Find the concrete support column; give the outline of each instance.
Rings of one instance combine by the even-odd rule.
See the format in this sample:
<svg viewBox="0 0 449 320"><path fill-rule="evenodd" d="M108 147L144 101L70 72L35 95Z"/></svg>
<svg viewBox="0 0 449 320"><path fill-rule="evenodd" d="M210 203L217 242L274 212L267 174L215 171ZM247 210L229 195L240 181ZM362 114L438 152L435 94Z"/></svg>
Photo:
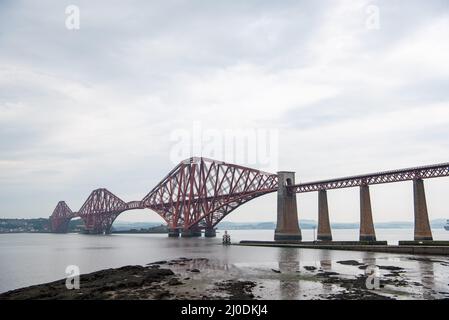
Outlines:
<svg viewBox="0 0 449 320"><path fill-rule="evenodd" d="M360 241L376 241L376 237L375 232L372 215L371 203L370 199L369 186L367 185L361 185L360 188Z"/></svg>
<svg viewBox="0 0 449 320"><path fill-rule="evenodd" d="M327 190L320 190L318 194L318 225L317 240L332 241L332 236L329 217L328 207L327 194Z"/></svg>
<svg viewBox="0 0 449 320"><path fill-rule="evenodd" d="M192 227L188 229L183 229L181 233L181 237L201 237L201 229L200 229L196 227Z"/></svg>
<svg viewBox="0 0 449 320"><path fill-rule="evenodd" d="M180 234L179 229L173 228L169 228L168 232L168 236L171 237L177 237L175 238L179 237Z"/></svg>
<svg viewBox="0 0 449 320"><path fill-rule="evenodd" d="M282 171L283 172L278 172L278 188L277 211L277 223L274 238L275 241L284 240L295 240L299 241L302 240L301 231L299 227L297 210L296 193L289 192L285 185L295 185L295 173Z"/></svg>
<svg viewBox="0 0 449 320"><path fill-rule="evenodd" d="M424 184L422 179L416 179L413 181L414 199L414 239L418 241L421 240L433 240L428 214L425 195Z"/></svg>
<svg viewBox="0 0 449 320"><path fill-rule="evenodd" d="M216 237L216 230L212 227L208 228L206 228L205 231L205 237Z"/></svg>

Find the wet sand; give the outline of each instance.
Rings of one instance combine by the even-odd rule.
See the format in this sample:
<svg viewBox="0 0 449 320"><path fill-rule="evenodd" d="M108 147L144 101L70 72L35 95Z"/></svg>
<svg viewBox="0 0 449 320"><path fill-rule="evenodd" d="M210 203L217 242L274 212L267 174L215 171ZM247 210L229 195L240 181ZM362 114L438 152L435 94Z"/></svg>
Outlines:
<svg viewBox="0 0 449 320"><path fill-rule="evenodd" d="M264 265L224 264L219 261L202 258L182 258L165 261L156 261L143 266L127 266L119 268L103 270L80 276L80 290L67 290L65 279L49 283L19 289L0 294L0 299L169 299L192 299L196 300L225 299L359 299L367 300L378 299L449 299L449 278L445 276L441 278L433 276L436 269L446 275L449 270L449 259L440 257L436 259L427 257L406 257L405 262L401 260L369 261L365 259L360 260L322 261L317 265L301 265L293 261L280 262L275 266L270 264ZM376 277L370 276L370 271L374 268L377 273ZM413 266L417 265L420 270L414 270Z"/></svg>

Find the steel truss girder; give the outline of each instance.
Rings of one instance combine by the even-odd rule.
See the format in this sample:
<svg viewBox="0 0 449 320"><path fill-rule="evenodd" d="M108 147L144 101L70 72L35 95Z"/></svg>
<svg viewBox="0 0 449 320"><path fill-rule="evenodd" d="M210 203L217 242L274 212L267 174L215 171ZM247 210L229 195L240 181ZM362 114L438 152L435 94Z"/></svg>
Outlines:
<svg viewBox="0 0 449 320"><path fill-rule="evenodd" d="M320 181L297 184L288 188L297 193L311 192L315 191L353 187L364 185L368 185L388 183L407 181L422 178L422 179L449 176L449 163L443 163L434 165L387 171L370 174L347 177Z"/></svg>
<svg viewBox="0 0 449 320"><path fill-rule="evenodd" d="M188 229L194 226L205 227L213 227L235 208L260 195L277 190L277 176L273 174L254 169L205 158L194 157L181 162L154 188L141 200L144 207L157 211L168 223L170 228L181 228Z"/></svg>
<svg viewBox="0 0 449 320"><path fill-rule="evenodd" d="M67 232L69 222L75 215L65 202L66 201L59 201L52 214L50 218L50 228L52 232L58 233L62 233Z"/></svg>
<svg viewBox="0 0 449 320"><path fill-rule="evenodd" d="M140 201L125 202L107 189L102 188L93 190L81 208L77 213L77 216L81 217L85 223L86 231L92 233L109 233L113 222L122 212L129 210L142 208Z"/></svg>
<svg viewBox="0 0 449 320"><path fill-rule="evenodd" d="M125 202L106 189L98 189L93 191L78 212L73 212L63 200L59 202L50 217L50 225L52 232L66 232L70 220L74 217L82 217L88 232L97 233L109 232L113 222L119 214L127 210L148 208L154 210L166 221L170 228L189 229L193 227L210 228L216 225L231 212L248 201L265 194L276 191L278 187L277 175L241 166L205 158L194 157L181 162L154 188L140 201ZM300 193L331 189L354 187L364 185L388 183L419 179L449 176L449 163L434 165L396 170L299 184L286 187L293 192Z"/></svg>

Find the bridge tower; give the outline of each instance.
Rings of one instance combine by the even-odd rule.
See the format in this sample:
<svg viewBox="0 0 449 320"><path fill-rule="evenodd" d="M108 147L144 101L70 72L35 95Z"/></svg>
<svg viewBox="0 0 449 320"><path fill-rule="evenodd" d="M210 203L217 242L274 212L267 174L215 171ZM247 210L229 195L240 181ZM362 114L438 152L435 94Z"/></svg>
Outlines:
<svg viewBox="0 0 449 320"><path fill-rule="evenodd" d="M169 237L201 237L203 229L205 237L216 237L215 227L221 220L238 207L255 198L277 190L277 175L250 168L201 157L193 157L180 162L156 187L154 187L141 201L143 207L154 210L167 222L169 230Z"/></svg>
<svg viewBox="0 0 449 320"><path fill-rule="evenodd" d="M52 214L49 218L51 232L56 233L65 233L68 231L69 221L76 215L72 211L68 206L65 201L59 201Z"/></svg>
<svg viewBox="0 0 449 320"><path fill-rule="evenodd" d="M302 239L301 231L299 227L298 219L296 195L293 189L287 187L295 184L295 173L293 172L282 171L278 173L278 187L277 210L277 222L274 239L275 241L290 240L294 240L301 241Z"/></svg>

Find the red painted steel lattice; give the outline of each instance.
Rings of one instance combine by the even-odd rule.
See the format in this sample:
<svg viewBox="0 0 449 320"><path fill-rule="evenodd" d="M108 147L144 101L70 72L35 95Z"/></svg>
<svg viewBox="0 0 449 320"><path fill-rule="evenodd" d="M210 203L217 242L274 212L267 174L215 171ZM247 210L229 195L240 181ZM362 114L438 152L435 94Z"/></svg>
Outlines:
<svg viewBox="0 0 449 320"><path fill-rule="evenodd" d="M135 209L142 209L141 202L139 201L132 201L127 203L106 189L102 188L93 191L83 205L77 214L77 215L83 219L85 223L86 231L90 233L109 233L113 222L118 216L120 214L125 211Z"/></svg>
<svg viewBox="0 0 449 320"><path fill-rule="evenodd" d="M52 214L50 221L50 225L51 231L57 233L66 232L67 230L68 224L69 222L75 215L72 211L64 201L59 201Z"/></svg>
<svg viewBox="0 0 449 320"><path fill-rule="evenodd" d="M194 157L182 162L171 171L142 201L144 207L152 209L160 214L167 222L170 228L179 228L190 229L191 227L212 228L228 214L241 205L256 197L277 190L277 176L273 174L264 172L258 170L214 160Z"/></svg>
<svg viewBox="0 0 449 320"><path fill-rule="evenodd" d="M294 192L299 193L310 192L322 190L335 189L353 187L364 185L379 184L406 181L422 178L431 178L449 176L449 163L448 163L434 165L417 167L405 169L395 170L355 176L304 183L295 185L290 187Z"/></svg>
<svg viewBox="0 0 449 320"><path fill-rule="evenodd" d="M86 231L90 233L109 233L113 222L119 214L127 210L148 208L157 212L168 224L170 228L189 230L191 228L212 228L228 214L241 205L259 196L277 190L277 175L264 172L258 170L214 160L194 157L180 163L141 201L125 202L106 189L98 189L93 191L78 212L72 213L70 217L80 216L85 224ZM58 224L58 216L54 214L50 217L52 223ZM63 232L67 229L67 225L62 225L58 228Z"/></svg>
<svg viewBox="0 0 449 320"><path fill-rule="evenodd" d="M106 189L98 189L93 191L78 212L72 212L64 201L59 202L50 218L52 232L66 232L69 220L75 217L81 217L85 224L86 230L91 233L108 233L114 221L118 215L127 210L148 208L157 212L167 223L170 228L187 230L194 229L213 228L227 215L241 205L257 197L277 190L278 184L277 175L237 165L204 158L193 157L180 163L154 188L140 201L125 202ZM396 182L416 179L449 176L449 163L391 171L299 184L287 187L290 191L299 193L330 189L344 188L364 185Z"/></svg>

